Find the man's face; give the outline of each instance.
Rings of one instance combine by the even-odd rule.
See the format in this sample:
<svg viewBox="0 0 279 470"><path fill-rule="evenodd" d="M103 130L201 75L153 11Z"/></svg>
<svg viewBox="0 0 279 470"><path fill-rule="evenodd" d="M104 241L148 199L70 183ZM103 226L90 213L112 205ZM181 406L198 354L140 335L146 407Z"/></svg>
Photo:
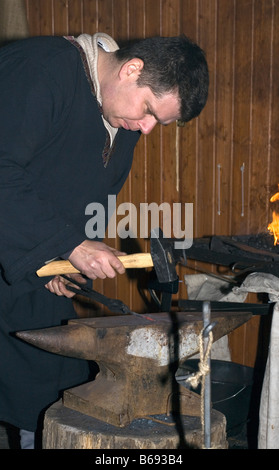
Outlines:
<svg viewBox="0 0 279 470"><path fill-rule="evenodd" d="M149 87L140 88L137 84L137 80L140 70L135 67L135 63L131 62L129 69L129 63L121 70L116 81L107 86L102 96L103 101L102 105L104 118L114 127L118 128L122 127L127 130L136 131L140 130L144 134L149 134L156 124L168 125L180 118L180 103L177 93L168 93L157 99Z"/></svg>

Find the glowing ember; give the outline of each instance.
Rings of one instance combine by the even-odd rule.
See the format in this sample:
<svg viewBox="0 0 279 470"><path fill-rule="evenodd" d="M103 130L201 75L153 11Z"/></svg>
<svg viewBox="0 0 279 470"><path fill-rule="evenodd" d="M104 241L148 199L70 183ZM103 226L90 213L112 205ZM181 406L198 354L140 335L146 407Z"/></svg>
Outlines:
<svg viewBox="0 0 279 470"><path fill-rule="evenodd" d="M274 245L279 244L279 240L278 242L279 236L279 214L275 211L274 210L272 214L273 218L273 221L268 225L268 229L271 234L273 234L274 238ZM270 202L274 202L279 201L279 192L277 192L270 198Z"/></svg>

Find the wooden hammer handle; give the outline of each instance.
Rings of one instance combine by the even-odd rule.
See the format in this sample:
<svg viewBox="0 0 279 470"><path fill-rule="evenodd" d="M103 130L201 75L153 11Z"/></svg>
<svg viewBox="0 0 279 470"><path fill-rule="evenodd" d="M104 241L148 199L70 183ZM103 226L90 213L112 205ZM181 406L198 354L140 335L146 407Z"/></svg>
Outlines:
<svg viewBox="0 0 279 470"><path fill-rule="evenodd" d="M76 273L81 272L75 268L68 260L51 261L40 269L35 273L40 277L50 276L54 275ZM135 253L137 254L126 255L117 257L123 264L125 268L142 268L153 267L153 263L152 258L150 253Z"/></svg>

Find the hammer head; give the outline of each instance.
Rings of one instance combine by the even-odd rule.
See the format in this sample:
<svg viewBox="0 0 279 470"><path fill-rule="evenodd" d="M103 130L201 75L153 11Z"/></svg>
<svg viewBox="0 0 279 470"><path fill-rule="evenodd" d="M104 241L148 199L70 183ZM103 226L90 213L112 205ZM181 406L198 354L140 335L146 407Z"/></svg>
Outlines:
<svg viewBox="0 0 279 470"><path fill-rule="evenodd" d="M159 282L163 283L172 282L177 279L176 264L179 262L185 263L186 256L185 258L184 250L180 249L177 249L174 247L175 239L165 238L161 229L160 228L156 228L151 230L150 241L150 248L152 259L157 277Z"/></svg>

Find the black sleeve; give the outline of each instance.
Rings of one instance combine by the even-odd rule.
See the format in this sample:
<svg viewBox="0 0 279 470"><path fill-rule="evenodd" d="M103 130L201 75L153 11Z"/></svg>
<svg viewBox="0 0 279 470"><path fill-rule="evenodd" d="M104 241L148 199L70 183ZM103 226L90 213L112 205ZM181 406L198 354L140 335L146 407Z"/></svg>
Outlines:
<svg viewBox="0 0 279 470"><path fill-rule="evenodd" d="M84 239L84 234L76 233L76 229L55 212L55 208L46 200L41 199L34 188L32 170L34 155L38 158L40 146L49 145L56 127L63 125L63 116L67 114L69 104L65 102L59 81L55 82L54 75L50 75L41 65L37 65L27 58L20 58L3 52L0 56L0 263L4 272L6 280L11 283L21 280L27 275L35 271L46 261L70 250Z"/></svg>

